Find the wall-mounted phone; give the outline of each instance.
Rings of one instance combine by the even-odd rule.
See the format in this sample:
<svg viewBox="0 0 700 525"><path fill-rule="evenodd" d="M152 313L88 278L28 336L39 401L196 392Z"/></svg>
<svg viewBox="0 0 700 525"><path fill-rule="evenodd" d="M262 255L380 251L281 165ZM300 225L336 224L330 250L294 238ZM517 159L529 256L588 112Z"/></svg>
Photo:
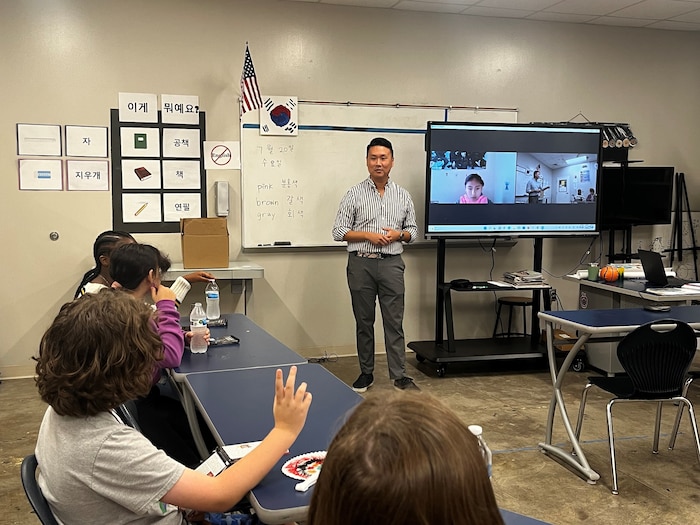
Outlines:
<svg viewBox="0 0 700 525"><path fill-rule="evenodd" d="M229 186L227 181L215 181L215 193L216 211L216 215L220 217L227 217L229 213Z"/></svg>

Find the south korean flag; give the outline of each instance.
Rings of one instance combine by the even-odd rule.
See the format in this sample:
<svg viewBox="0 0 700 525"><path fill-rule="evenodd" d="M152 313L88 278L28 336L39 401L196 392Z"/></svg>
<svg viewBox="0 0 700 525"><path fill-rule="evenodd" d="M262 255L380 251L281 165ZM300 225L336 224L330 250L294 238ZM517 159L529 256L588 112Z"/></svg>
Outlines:
<svg viewBox="0 0 700 525"><path fill-rule="evenodd" d="M260 135L298 136L298 98L285 96L270 96L264 98L263 105L260 109Z"/></svg>

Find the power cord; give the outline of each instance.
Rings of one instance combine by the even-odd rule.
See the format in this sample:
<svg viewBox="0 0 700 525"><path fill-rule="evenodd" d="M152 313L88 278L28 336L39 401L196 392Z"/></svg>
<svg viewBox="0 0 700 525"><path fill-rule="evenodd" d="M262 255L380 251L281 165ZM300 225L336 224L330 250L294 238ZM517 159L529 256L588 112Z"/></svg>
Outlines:
<svg viewBox="0 0 700 525"><path fill-rule="evenodd" d="M325 350L324 355L320 357L310 358L308 360L309 363L317 363L322 364L328 362L336 362L338 359L338 355L334 353L329 355Z"/></svg>

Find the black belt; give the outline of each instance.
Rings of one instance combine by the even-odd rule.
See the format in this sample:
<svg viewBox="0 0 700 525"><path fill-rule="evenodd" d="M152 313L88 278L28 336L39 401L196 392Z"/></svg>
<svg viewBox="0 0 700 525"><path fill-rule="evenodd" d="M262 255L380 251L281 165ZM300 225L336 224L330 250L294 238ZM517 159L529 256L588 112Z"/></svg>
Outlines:
<svg viewBox="0 0 700 525"><path fill-rule="evenodd" d="M359 252L349 252L358 257L373 259L385 259L395 257L401 254L388 254L377 252Z"/></svg>

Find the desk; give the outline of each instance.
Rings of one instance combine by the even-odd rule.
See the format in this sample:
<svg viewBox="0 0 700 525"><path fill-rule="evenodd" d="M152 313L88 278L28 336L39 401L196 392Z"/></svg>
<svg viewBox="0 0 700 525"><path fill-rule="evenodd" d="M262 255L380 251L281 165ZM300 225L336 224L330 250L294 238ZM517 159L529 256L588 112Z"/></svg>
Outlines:
<svg viewBox="0 0 700 525"><path fill-rule="evenodd" d="M643 279L624 279L609 283L604 281L591 281L573 276L567 276L563 279L579 283L579 309L635 308L652 303L677 304L689 304L694 300L700 300L700 294L689 293L681 295L659 295L646 292L647 282ZM593 367L609 374L615 374L623 371L615 352L615 346L610 343L596 343L586 345L586 352L588 363Z"/></svg>
<svg viewBox="0 0 700 525"><path fill-rule="evenodd" d="M298 365L297 385L306 380L313 399L305 426L290 450L250 494L250 502L262 521L268 524L277 524L292 521L304 521L313 489L303 493L293 490L298 481L288 477L281 472L281 466L290 458L300 454L327 449L333 437L344 421L346 414L362 401L362 397L317 363ZM262 440L274 426L272 411L274 392L275 367L213 372L205 374L191 374L186 377L185 384L190 391L219 444L230 444ZM283 367L286 379L289 367Z"/></svg>
<svg viewBox="0 0 700 525"><path fill-rule="evenodd" d="M700 293L689 293L678 295L660 295L647 292L647 281L643 279L624 279L613 282L597 281L592 281L572 275L564 276L564 280L579 283L579 308L621 308L623 299L635 306L649 302L676 303L690 304L692 300L700 300Z"/></svg>
<svg viewBox="0 0 700 525"><path fill-rule="evenodd" d="M266 367L275 367L307 363L306 359L287 347L242 314L222 314L228 321L228 326L211 328L211 337L216 338L231 334L240 339L240 345L210 346L207 352L200 354L194 354L186 347L180 366L171 370L169 376L173 379L188 417L192 433L199 452L203 459L210 455L204 443L200 432L193 401L189 391L181 386L187 375L224 370L233 370Z"/></svg>
<svg viewBox="0 0 700 525"><path fill-rule="evenodd" d="M239 262L231 261L228 268L207 268L185 269L181 263L176 263L171 266L166 275L166 280L175 280L177 277L182 276L198 271L206 271L212 274L218 280L231 280L231 294L243 294L244 302L244 313L247 313L247 307L249 296L252 292L252 279L264 278L264 268L252 262Z"/></svg>
<svg viewBox="0 0 700 525"><path fill-rule="evenodd" d="M451 362L482 361L489 360L535 358L542 357L543 353L539 348L539 332L537 312L540 303L538 294L542 292L545 309L551 308L551 300L547 291L552 287L545 284L540 284L529 286L496 285L491 282L473 282L470 289L454 289L450 283L442 283L441 288L441 294L444 303L445 321L447 333L447 345L443 345L441 340L434 343L430 342L410 342L407 346L415 352L419 363L427 360L438 364L437 372L440 377L446 376L446 365ZM454 331L454 324L451 294L453 290L457 292L507 292L522 291L533 292L533 301L531 321L531 338L473 339L459 341L455 340Z"/></svg>
<svg viewBox="0 0 700 525"><path fill-rule="evenodd" d="M505 525L549 525L549 524L540 520L527 516L502 509L499 509Z"/></svg>
<svg viewBox="0 0 700 525"><path fill-rule="evenodd" d="M571 467L582 477L590 483L595 483L599 478L599 474L590 467L577 439L566 409L561 389L564 379L573 360L583 344L594 336L608 340L618 340L642 324L660 319L669 318L680 320L689 324L696 330L700 328L700 306L678 306L672 307L670 312L650 312L640 308L595 310L553 311L540 312L539 316L545 323L547 339L547 351L553 390L548 412L545 439L539 446L544 452L561 460ZM558 372L553 337L555 324L579 332L579 338L569 352ZM568 436L576 455L552 444L552 435L555 409L558 407Z"/></svg>

